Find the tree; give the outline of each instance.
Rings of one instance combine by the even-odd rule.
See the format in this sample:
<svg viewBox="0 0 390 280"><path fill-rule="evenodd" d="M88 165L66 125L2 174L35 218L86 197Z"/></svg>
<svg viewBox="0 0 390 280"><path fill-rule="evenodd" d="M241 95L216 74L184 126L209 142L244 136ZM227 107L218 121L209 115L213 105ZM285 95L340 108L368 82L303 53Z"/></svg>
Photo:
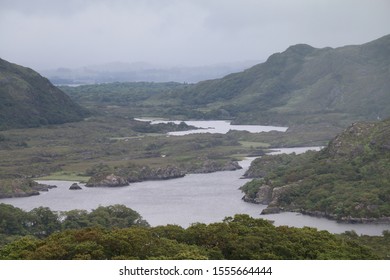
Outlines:
<svg viewBox="0 0 390 280"><path fill-rule="evenodd" d="M63 212L62 215L62 220L63 218L62 224L62 228L65 229L78 229L87 227L91 226L91 223L89 217L89 213L85 210L69 210L71 211Z"/></svg>
<svg viewBox="0 0 390 280"><path fill-rule="evenodd" d="M27 214L22 210L13 206L5 204L0 204L0 234L13 235L23 235L27 233L26 225L27 223Z"/></svg>
<svg viewBox="0 0 390 280"><path fill-rule="evenodd" d="M140 214L133 210L123 205L116 204L116 205L109 206L105 207L101 206L94 210L89 214L89 218L91 225L98 226L102 226L106 228L114 228L112 227L124 228L136 225L141 226L149 226L147 222L143 220Z"/></svg>
<svg viewBox="0 0 390 280"><path fill-rule="evenodd" d="M34 235L38 237L45 237L61 229L61 224L58 215L50 210L48 207L41 207L31 210L28 214L28 221L29 231Z"/></svg>

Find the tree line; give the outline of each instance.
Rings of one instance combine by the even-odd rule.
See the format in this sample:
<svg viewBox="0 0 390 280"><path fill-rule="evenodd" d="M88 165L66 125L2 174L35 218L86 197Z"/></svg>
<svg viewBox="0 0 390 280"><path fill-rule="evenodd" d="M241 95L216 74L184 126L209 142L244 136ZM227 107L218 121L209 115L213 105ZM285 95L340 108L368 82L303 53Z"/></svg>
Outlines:
<svg viewBox="0 0 390 280"><path fill-rule="evenodd" d="M2 243L0 249L0 259L57 259L61 260L72 259L375 259L386 258L383 248L390 236L388 233L376 239L365 237L364 241L369 247L362 243L360 237L353 233L338 235L308 227L298 228L283 226L276 227L269 221L252 218L247 215L238 215L226 218L220 222L210 224L196 223L186 228L175 225L150 227L137 212L123 205L101 206L90 212L82 210L74 210L63 212L53 212L48 208L40 207L27 212L9 205L0 204L0 232ZM381 248L383 254L374 248Z"/></svg>

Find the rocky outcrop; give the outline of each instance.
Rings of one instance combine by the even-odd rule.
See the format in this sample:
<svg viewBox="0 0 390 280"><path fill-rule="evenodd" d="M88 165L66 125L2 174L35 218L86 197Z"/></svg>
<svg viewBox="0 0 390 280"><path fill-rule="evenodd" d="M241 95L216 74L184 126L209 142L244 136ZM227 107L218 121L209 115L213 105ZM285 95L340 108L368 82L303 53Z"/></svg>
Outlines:
<svg viewBox="0 0 390 280"><path fill-rule="evenodd" d="M41 184L39 184L33 187L34 189L35 190L39 192L42 191L49 191L50 189L57 188L57 186L53 185Z"/></svg>
<svg viewBox="0 0 390 280"><path fill-rule="evenodd" d="M251 197L247 194L246 193L242 199L246 202L248 202L258 204L268 205L272 200L272 190L271 186L267 185L268 184L264 184L260 186L254 198Z"/></svg>
<svg viewBox="0 0 390 280"><path fill-rule="evenodd" d="M53 188L55 188L58 186L52 185L40 184L32 180L28 179L17 179L6 182L7 183L1 182L4 184L9 187L12 191L7 193L4 193L0 192L0 199L5 198L22 197L26 197L38 195L43 191L47 192L48 191Z"/></svg>
<svg viewBox="0 0 390 280"><path fill-rule="evenodd" d="M69 188L69 190L81 190L82 189L77 183L73 183Z"/></svg>
<svg viewBox="0 0 390 280"><path fill-rule="evenodd" d="M92 176L85 186L87 187L110 187L125 186L130 183L137 182L155 180L166 180L184 177L188 173L210 173L220 171L234 171L242 168L237 161L224 161L224 162L207 159L205 159L202 163L201 167L192 167L188 168L184 167L180 168L174 165L170 165L162 167L154 168L147 166L128 165L128 166L113 170L109 173L105 170Z"/></svg>
<svg viewBox="0 0 390 280"><path fill-rule="evenodd" d="M280 207L270 207L268 206L267 208L263 209L261 213L259 214L263 215L272 214L277 214L283 211Z"/></svg>
<svg viewBox="0 0 390 280"><path fill-rule="evenodd" d="M30 192L25 192L9 194L0 193L0 199L7 198L11 198L26 197L38 195L40 194L39 191L28 191Z"/></svg>
<svg viewBox="0 0 390 280"><path fill-rule="evenodd" d="M259 187L259 188L254 199L249 198L245 196L242 198L248 202L259 204L269 205L271 207L278 205L278 201L281 195L285 192L293 187L292 185L284 185L286 186L272 188L270 185L264 184Z"/></svg>
<svg viewBox="0 0 390 280"><path fill-rule="evenodd" d="M233 171L238 170L243 168L237 163L239 162L236 161L231 161L223 162L223 163L213 160L207 159L205 160L204 160L201 167L195 168L191 168L187 171L190 173L211 173L221 171Z"/></svg>
<svg viewBox="0 0 390 280"><path fill-rule="evenodd" d="M125 186L130 183L153 180L165 180L183 177L188 173L208 173L220 171L233 171L243 168L235 161L220 162L208 159L203 162L201 167L193 169L180 168L173 165L166 166L164 167L152 168L148 166L141 166L131 165L114 171L114 173L108 174L99 174L92 176L90 180L87 182L86 187L112 187Z"/></svg>
<svg viewBox="0 0 390 280"><path fill-rule="evenodd" d="M287 191L291 189L292 185L287 185L280 187L276 187L269 191L273 193L271 193L271 199L269 203L268 204L267 208L263 209L261 213L262 214L272 214L279 213L284 210L281 206L280 208L279 200L280 196Z"/></svg>
<svg viewBox="0 0 390 280"><path fill-rule="evenodd" d="M242 168L237 161L231 161L229 162L228 162L224 165L223 166L221 170L222 171L233 171L237 170L242 169Z"/></svg>
<svg viewBox="0 0 390 280"><path fill-rule="evenodd" d="M94 177L89 180L86 185L86 187L117 187L126 186L129 184L128 180L122 177L112 174L108 174L110 175L103 176L99 178L101 176Z"/></svg>
<svg viewBox="0 0 390 280"><path fill-rule="evenodd" d="M128 182L135 182L151 180L165 180L183 177L185 176L185 172L177 167L175 166L170 166L162 167L154 169L147 166L143 166L138 172L129 172L128 176L127 177Z"/></svg>
<svg viewBox="0 0 390 280"><path fill-rule="evenodd" d="M351 159L363 154L365 151L365 145L369 145L374 146L376 141L373 139L373 134L372 132L376 125L375 123L362 122L354 123L343 132L330 141L329 145L324 149L324 153L327 153L331 158L338 157L347 157ZM369 143L369 139L371 139L371 143Z"/></svg>
<svg viewBox="0 0 390 280"><path fill-rule="evenodd" d="M294 186L292 185L284 185L286 186L278 187L273 188L272 193L271 202L269 204L270 208L271 207L278 205L280 196L284 193L289 190Z"/></svg>
<svg viewBox="0 0 390 280"><path fill-rule="evenodd" d="M258 203L263 204L270 204L272 200L272 192L273 194L272 188L268 185L262 185L259 189L259 191L257 192L255 201Z"/></svg>
<svg viewBox="0 0 390 280"><path fill-rule="evenodd" d="M284 185L286 186L272 188L272 186L265 184L261 184L258 189L254 197L249 193L251 192L246 193L242 199L247 202L258 204L268 205L266 206L268 207L262 210L261 214L272 214L279 213L284 210L280 205L279 200L282 194L291 189L294 185Z"/></svg>
<svg viewBox="0 0 390 280"><path fill-rule="evenodd" d="M119 173L112 173L108 175L98 175L92 176L90 180L87 182L86 187L115 187L126 186L133 182L138 182L152 180L165 180L177 178L184 177L185 175L184 171L174 166L169 166L157 168L151 168L147 166L140 167L136 166L132 166L131 168L125 168L117 171Z"/></svg>

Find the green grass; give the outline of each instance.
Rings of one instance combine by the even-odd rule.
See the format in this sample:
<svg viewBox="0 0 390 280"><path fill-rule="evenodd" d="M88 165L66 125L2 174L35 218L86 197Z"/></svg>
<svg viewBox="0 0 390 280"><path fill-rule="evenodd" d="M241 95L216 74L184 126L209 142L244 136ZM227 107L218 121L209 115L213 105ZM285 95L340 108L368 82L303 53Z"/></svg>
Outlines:
<svg viewBox="0 0 390 280"><path fill-rule="evenodd" d="M0 179L8 179L24 177L37 178L44 180L58 180L85 181L89 179L85 174L87 170L99 164L104 164L113 169L118 168L132 164L154 168L163 167L169 165L194 170L208 160L216 161L220 164L233 160L242 159L252 153L254 149L258 150L269 147L283 147L303 145L313 146L317 143L324 143L334 135L332 127L324 129L312 128L300 128L296 130L291 130L287 133L274 132L253 134L246 132L233 131L225 135L215 134L195 134L177 137L169 137L165 134L168 127L153 128L153 133L142 133L144 123L133 121L130 116L133 109L119 106L106 109L98 104L89 104L91 110L99 113L81 122L24 129L15 129L2 131L0 135Z"/></svg>
<svg viewBox="0 0 390 280"><path fill-rule="evenodd" d="M248 148L266 148L270 147L270 144L268 143L260 142L244 141L239 141L239 142L243 147Z"/></svg>
<svg viewBox="0 0 390 280"><path fill-rule="evenodd" d="M55 172L47 176L44 176L35 178L35 180L52 180L71 181L86 182L91 178L88 176L82 175L75 173L66 172L62 171L58 171L60 172Z"/></svg>

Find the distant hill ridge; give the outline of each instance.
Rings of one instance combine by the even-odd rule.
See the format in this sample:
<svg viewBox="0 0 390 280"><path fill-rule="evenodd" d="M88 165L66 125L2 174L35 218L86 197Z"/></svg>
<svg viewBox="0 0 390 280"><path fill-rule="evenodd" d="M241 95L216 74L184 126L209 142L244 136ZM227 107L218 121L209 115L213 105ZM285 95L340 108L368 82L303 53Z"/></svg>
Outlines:
<svg viewBox="0 0 390 280"><path fill-rule="evenodd" d="M176 112L185 116L200 118L224 118L228 117L242 123L282 124L327 122L342 123L345 127L353 121L383 119L390 116L390 34L374 41L365 44L332 48L328 47L319 49L305 44L300 44L289 47L284 52L271 55L264 63L258 64L244 71L228 75L223 78L200 82L179 93L168 95L153 96L154 104L159 97L162 104L177 104Z"/></svg>
<svg viewBox="0 0 390 280"><path fill-rule="evenodd" d="M62 68L47 70L38 71L43 75L49 79L53 83L59 85L78 85L95 84L119 82L154 82L161 83L166 82L195 83L204 80L222 77L230 73L241 71L259 62L260 61L241 61L243 62L223 63L214 65L196 66L177 66L173 67L154 65L143 62L127 63L116 62L99 65L94 65L71 69L67 68Z"/></svg>
<svg viewBox="0 0 390 280"><path fill-rule="evenodd" d="M57 124L69 122L79 121L88 115L88 111L75 103L64 93L53 85L45 78L41 76L34 70L11 63L0 58L0 129L32 127L49 124Z"/></svg>
<svg viewBox="0 0 390 280"><path fill-rule="evenodd" d="M222 78L204 81L194 84L126 84L115 84L93 85L73 88L61 87L76 100L82 104L88 101L100 105L111 105L124 106L148 116L178 119L232 119L234 123L292 126L296 124L324 124L344 128L357 121L378 120L390 117L390 34L371 42L360 45L353 45L336 48L315 48L306 44L299 44L289 47L284 52L272 54L266 61L241 72L230 74ZM156 91L160 87L164 90Z"/></svg>

